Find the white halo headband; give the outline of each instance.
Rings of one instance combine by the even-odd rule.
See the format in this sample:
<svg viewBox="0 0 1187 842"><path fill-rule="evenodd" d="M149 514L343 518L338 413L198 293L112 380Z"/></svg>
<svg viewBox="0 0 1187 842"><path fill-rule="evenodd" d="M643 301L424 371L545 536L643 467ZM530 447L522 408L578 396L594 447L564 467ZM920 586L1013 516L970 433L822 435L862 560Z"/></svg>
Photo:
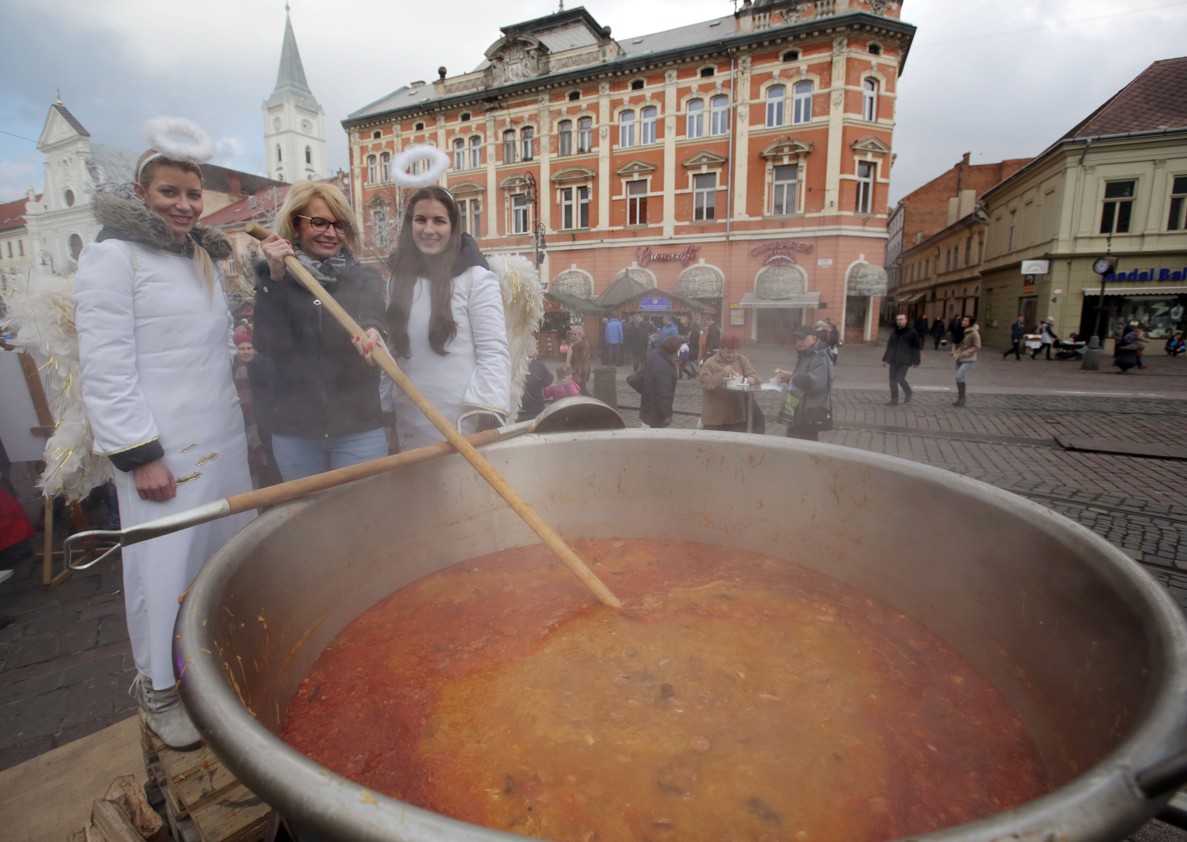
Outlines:
<svg viewBox="0 0 1187 842"><path fill-rule="evenodd" d="M421 188L436 184L448 169L450 162L449 156L435 146L424 144L410 146L395 156L392 163L393 168L392 177L401 186L412 188ZM429 164L424 172L415 174L408 171L414 166L423 161Z"/></svg>
<svg viewBox="0 0 1187 842"><path fill-rule="evenodd" d="M187 161L198 164L205 163L213 157L216 151L215 144L197 123L182 117L159 116L146 121L142 128L144 136L155 153L144 160L139 167L136 174L136 182L139 183L144 169L150 162L162 157L172 160Z"/></svg>

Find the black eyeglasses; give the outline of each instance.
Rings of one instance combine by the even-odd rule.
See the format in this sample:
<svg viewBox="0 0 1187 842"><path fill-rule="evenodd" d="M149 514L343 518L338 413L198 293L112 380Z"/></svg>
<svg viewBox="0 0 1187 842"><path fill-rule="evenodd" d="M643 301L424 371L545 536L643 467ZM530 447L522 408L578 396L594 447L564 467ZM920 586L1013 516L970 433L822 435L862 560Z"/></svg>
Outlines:
<svg viewBox="0 0 1187 842"><path fill-rule="evenodd" d="M324 232L332 225L337 233L344 234L350 230L348 224L342 221L331 221L321 217L314 217L297 214L295 217L308 220L311 227L315 232Z"/></svg>

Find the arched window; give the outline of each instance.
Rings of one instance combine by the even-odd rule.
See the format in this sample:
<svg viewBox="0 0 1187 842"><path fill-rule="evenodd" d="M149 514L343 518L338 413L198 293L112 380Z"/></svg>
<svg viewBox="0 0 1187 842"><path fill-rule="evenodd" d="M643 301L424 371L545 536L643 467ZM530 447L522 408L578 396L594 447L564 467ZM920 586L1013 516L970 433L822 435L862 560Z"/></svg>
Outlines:
<svg viewBox="0 0 1187 842"><path fill-rule="evenodd" d="M636 145L635 122L635 112L629 109L622 112L619 117L620 130L619 147L632 147Z"/></svg>
<svg viewBox="0 0 1187 842"><path fill-rule="evenodd" d="M686 108L686 137L691 138L698 138L703 136L704 132L704 100L697 98L688 101Z"/></svg>
<svg viewBox="0 0 1187 842"><path fill-rule="evenodd" d="M726 94L712 97L710 104L710 134L715 136L727 134L729 130L729 98Z"/></svg>
<svg viewBox="0 0 1187 842"><path fill-rule="evenodd" d="M283 160L281 147L278 143L275 148L276 154L276 159L277 163L281 163Z"/></svg>
<svg viewBox="0 0 1187 842"><path fill-rule="evenodd" d="M506 129L503 134L503 164L510 164L516 162L516 143L517 145L516 133L514 129Z"/></svg>
<svg viewBox="0 0 1187 842"><path fill-rule="evenodd" d="M809 81L802 81L795 84L793 96L793 124L808 123L812 118L812 103L813 83Z"/></svg>
<svg viewBox="0 0 1187 842"><path fill-rule="evenodd" d="M471 168L479 168L482 164L482 138L479 136L474 136L470 138L470 164Z"/></svg>
<svg viewBox="0 0 1187 842"><path fill-rule="evenodd" d="M641 111L640 139L642 144L651 144L656 142L657 138L657 108L653 106L643 107Z"/></svg>
<svg viewBox="0 0 1187 842"><path fill-rule="evenodd" d="M645 84L643 79L636 79L631 81L630 88L632 90L642 90Z"/></svg>
<svg viewBox="0 0 1187 842"><path fill-rule="evenodd" d="M462 170L466 169L467 153L466 141L462 138L456 138L453 143L453 166L455 170Z"/></svg>
<svg viewBox="0 0 1187 842"><path fill-rule="evenodd" d="M868 78L863 81L862 115L862 119L869 121L875 121L877 117L878 82L874 79Z"/></svg>
<svg viewBox="0 0 1187 842"><path fill-rule="evenodd" d="M571 120L563 120L559 122L557 131L558 141L558 155L565 156L573 154L573 124Z"/></svg>
<svg viewBox="0 0 1187 842"><path fill-rule="evenodd" d="M374 154L367 157L367 181L370 185L378 182L377 162L377 158Z"/></svg>
<svg viewBox="0 0 1187 842"><path fill-rule="evenodd" d="M872 55L882 55L882 49L880 45L875 43L871 43L868 47L868 52Z"/></svg>
<svg viewBox="0 0 1187 842"><path fill-rule="evenodd" d="M777 127L783 125L784 119L784 101L786 90L783 85L773 85L766 91L766 118L765 123L767 127Z"/></svg>
<svg viewBox="0 0 1187 842"><path fill-rule="evenodd" d="M386 183L391 181L391 153L384 151L386 152L381 153L380 160L381 167L380 176L382 182Z"/></svg>
<svg viewBox="0 0 1187 842"><path fill-rule="evenodd" d="M305 162L308 166L312 164L312 151L310 146L305 146Z"/></svg>
<svg viewBox="0 0 1187 842"><path fill-rule="evenodd" d="M592 151L593 143L592 117L581 117L578 121L578 128L577 149L578 153L587 153Z"/></svg>
<svg viewBox="0 0 1187 842"><path fill-rule="evenodd" d="M83 248L83 242L80 236L76 233L70 235L68 242L72 259L77 261Z"/></svg>

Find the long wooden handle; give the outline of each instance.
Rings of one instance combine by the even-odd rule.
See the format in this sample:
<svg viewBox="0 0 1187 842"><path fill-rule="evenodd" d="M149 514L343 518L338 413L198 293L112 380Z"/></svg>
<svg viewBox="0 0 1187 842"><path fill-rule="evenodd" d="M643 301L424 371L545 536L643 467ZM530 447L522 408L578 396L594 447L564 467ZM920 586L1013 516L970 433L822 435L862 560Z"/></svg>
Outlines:
<svg viewBox="0 0 1187 842"><path fill-rule="evenodd" d="M432 403L420 391L398 366L383 344L372 351L372 358L413 403L519 516L570 569L602 603L620 609L621 603L551 527L535 512ZM364 330L332 297L294 256L285 258L286 268L309 292L319 299L328 312L353 336L364 337ZM260 241L270 236L270 232L255 223L249 223L244 230Z"/></svg>

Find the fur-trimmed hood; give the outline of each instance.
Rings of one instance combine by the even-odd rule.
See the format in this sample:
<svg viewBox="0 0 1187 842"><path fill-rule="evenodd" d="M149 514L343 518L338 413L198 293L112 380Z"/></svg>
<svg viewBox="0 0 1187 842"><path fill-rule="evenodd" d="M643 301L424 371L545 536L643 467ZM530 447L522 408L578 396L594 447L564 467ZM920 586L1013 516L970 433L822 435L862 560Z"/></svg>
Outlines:
<svg viewBox="0 0 1187 842"><path fill-rule="evenodd" d="M184 253L184 247L174 241L172 232L164 219L138 200L129 199L108 193L101 193L95 196L94 205L95 217L103 226L96 241L111 239L128 240L171 252ZM231 244L227 237L217 230L199 224L194 226L190 234L196 242L206 250L212 259L219 260L229 258L233 252Z"/></svg>

